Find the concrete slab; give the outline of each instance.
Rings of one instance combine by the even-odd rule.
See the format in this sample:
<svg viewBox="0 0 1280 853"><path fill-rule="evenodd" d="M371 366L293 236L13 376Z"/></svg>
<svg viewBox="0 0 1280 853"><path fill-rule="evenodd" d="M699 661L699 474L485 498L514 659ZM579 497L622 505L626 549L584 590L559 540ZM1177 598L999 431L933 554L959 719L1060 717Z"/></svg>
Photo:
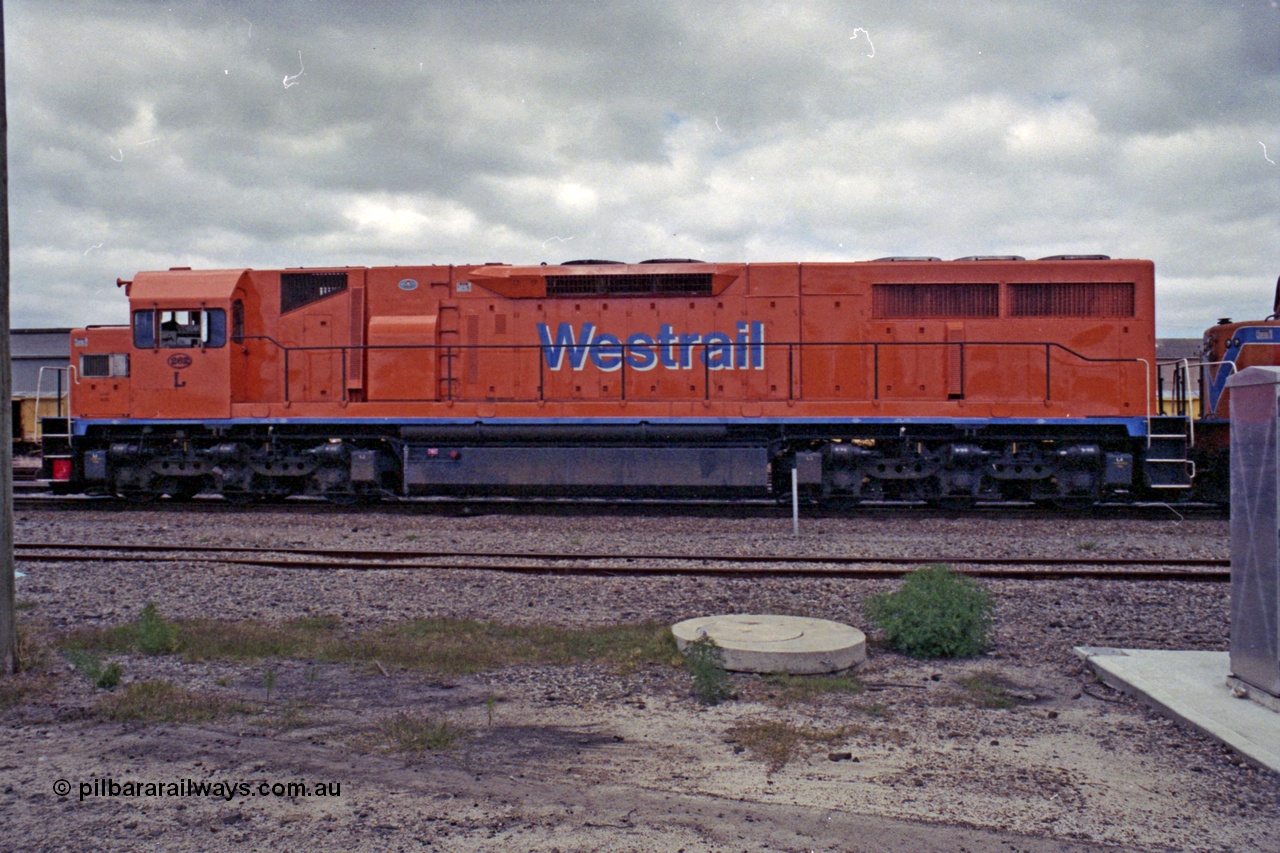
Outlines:
<svg viewBox="0 0 1280 853"><path fill-rule="evenodd" d="M1144 700L1168 716L1220 741L1257 766L1280 773L1280 714L1237 693L1227 682L1231 666L1228 652L1146 650L1080 647L1075 649L1104 683Z"/></svg>
<svg viewBox="0 0 1280 853"><path fill-rule="evenodd" d="M812 674L835 672L853 667L866 660L865 635L860 630L834 621L794 616L735 614L692 618L673 625L672 631L680 649L702 637L710 637L721 650L725 670L738 672Z"/></svg>

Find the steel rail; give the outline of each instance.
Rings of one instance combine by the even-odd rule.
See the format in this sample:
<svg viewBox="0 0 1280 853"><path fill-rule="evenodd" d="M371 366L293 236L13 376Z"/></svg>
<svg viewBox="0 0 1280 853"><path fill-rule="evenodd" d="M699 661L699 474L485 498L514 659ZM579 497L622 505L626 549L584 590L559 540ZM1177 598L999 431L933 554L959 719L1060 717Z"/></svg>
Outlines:
<svg viewBox="0 0 1280 853"><path fill-rule="evenodd" d="M790 510L773 499L724 500L551 498L516 501L510 498L399 497L353 508L313 498L292 498L284 502L240 506L209 496L185 503L166 500L136 504L113 496L54 495L38 491L42 486L19 482L14 508L24 510L174 513L346 513L411 514L432 513L495 514L514 511L523 514L654 514L665 512L691 516L731 512L760 518L790 517ZM802 519L849 518L878 518L888 516L989 518L998 512L1003 519L1078 519L1186 521L1226 519L1227 511L1222 507L1209 504L1150 503L1108 504L1069 509L1038 507L1025 503L980 502L968 507L931 507L923 504L867 501L854 505L802 506Z"/></svg>
<svg viewBox="0 0 1280 853"><path fill-rule="evenodd" d="M703 576L849 578L879 579L901 577L915 570L902 564L918 565L940 561L908 558L855 558L859 566L830 567L832 562L821 558L772 560L760 557L755 563L774 562L773 566L707 565L708 559L692 558L686 561L703 565L565 565L565 561L591 562L591 558L580 555L556 555L556 559L539 563L479 563L407 562L401 552L379 555L378 559L344 559L304 560L265 556L269 554L309 553L306 548L293 553L287 549L214 549L192 555L188 550L153 546L135 549L146 556L92 553L87 549L75 554L24 553L17 556L18 562L189 563L255 566L292 570L414 571L437 570L487 571L520 574L598 576ZM984 563L979 558L966 558L959 573L978 578L1030 580L1082 579L1136 581L1183 581L1218 583L1230 581L1230 571L1177 568L1159 570L1098 567L1098 562L1074 561L1075 569L1066 564L1046 564L1033 558L1020 563L1004 558ZM513 556L535 557L539 555L488 555L474 555L479 559L508 559ZM217 556L221 554L251 553L264 555L247 557ZM721 563L749 562L730 557L718 558ZM983 565L997 565L1003 568L974 568ZM131 550L126 546L117 546L110 550ZM658 560L679 558L651 557L642 559ZM451 552L447 555L455 558L467 556Z"/></svg>
<svg viewBox="0 0 1280 853"><path fill-rule="evenodd" d="M269 554L289 554L357 560L464 559L501 559L520 558L544 561L568 561L591 562L606 560L623 560L805 564L878 564L909 565L930 564L967 565L1107 566L1230 567L1230 558L1033 557L888 556L866 555L728 555L652 553L631 554L576 552L507 552L501 553L473 551L341 549L237 546L199 546L98 543L15 543L16 551L44 550L203 554L224 553Z"/></svg>

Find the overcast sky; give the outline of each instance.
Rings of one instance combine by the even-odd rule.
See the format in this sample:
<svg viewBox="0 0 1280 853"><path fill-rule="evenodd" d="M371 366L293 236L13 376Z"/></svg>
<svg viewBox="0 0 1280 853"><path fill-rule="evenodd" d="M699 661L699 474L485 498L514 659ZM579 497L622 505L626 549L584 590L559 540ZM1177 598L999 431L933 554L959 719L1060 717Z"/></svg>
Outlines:
<svg viewBox="0 0 1280 853"><path fill-rule="evenodd" d="M11 310L14 327L123 323L127 314L114 280L148 269L560 261L577 258L695 257L715 261L865 260L881 256L1094 253L1155 260L1161 336L1197 336L1218 317L1257 318L1270 313L1280 261L1280 10L1273 0L1234 2L722 2L679 0L600 2L189 2L10 0L4 4L12 256Z"/></svg>

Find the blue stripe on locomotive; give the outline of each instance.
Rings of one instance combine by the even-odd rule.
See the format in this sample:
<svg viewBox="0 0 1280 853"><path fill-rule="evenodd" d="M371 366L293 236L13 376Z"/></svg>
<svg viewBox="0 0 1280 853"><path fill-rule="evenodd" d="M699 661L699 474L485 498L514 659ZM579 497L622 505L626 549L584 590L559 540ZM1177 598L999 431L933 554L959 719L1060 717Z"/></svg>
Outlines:
<svg viewBox="0 0 1280 853"><path fill-rule="evenodd" d="M188 420L120 419L85 419L74 421L73 434L82 437L93 426L203 426L221 428L245 426L310 426L328 424L347 426L466 426L480 424L498 424L514 426L546 426L550 425L605 426L648 424L658 426L683 425L705 426L712 425L788 426L842 426L867 425L918 426L949 426L961 429L980 429L993 426L1071 426L1124 427L1130 437L1141 438L1148 436L1148 418L1142 417L1059 418L1045 419L1023 418L976 418L954 419L922 418L551 418L292 418Z"/></svg>
<svg viewBox="0 0 1280 853"><path fill-rule="evenodd" d="M1275 337L1276 330L1275 326L1246 326L1238 329L1233 336L1223 354L1222 363L1217 365L1208 387L1209 411L1216 413L1217 407L1227 381L1235 371L1234 366L1243 347L1250 344L1279 345L1280 340Z"/></svg>

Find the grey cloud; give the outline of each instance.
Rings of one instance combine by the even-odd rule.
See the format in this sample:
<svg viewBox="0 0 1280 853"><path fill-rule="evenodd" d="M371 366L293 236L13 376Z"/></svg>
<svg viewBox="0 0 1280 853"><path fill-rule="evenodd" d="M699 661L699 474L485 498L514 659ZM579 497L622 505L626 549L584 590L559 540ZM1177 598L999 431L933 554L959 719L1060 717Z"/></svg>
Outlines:
<svg viewBox="0 0 1280 853"><path fill-rule="evenodd" d="M1274 107L1280 87L1280 17L1270 4L1035 2L1013 4L648 2L287 2L121 3L15 0L6 8L16 322L39 326L120 319L110 283L139 269L181 264L278 266L690 255L725 260L856 259L886 254L1103 252L1156 259L1169 333L1199 333L1196 312L1240 314L1232 306L1274 275L1277 189L1280 142Z"/></svg>

